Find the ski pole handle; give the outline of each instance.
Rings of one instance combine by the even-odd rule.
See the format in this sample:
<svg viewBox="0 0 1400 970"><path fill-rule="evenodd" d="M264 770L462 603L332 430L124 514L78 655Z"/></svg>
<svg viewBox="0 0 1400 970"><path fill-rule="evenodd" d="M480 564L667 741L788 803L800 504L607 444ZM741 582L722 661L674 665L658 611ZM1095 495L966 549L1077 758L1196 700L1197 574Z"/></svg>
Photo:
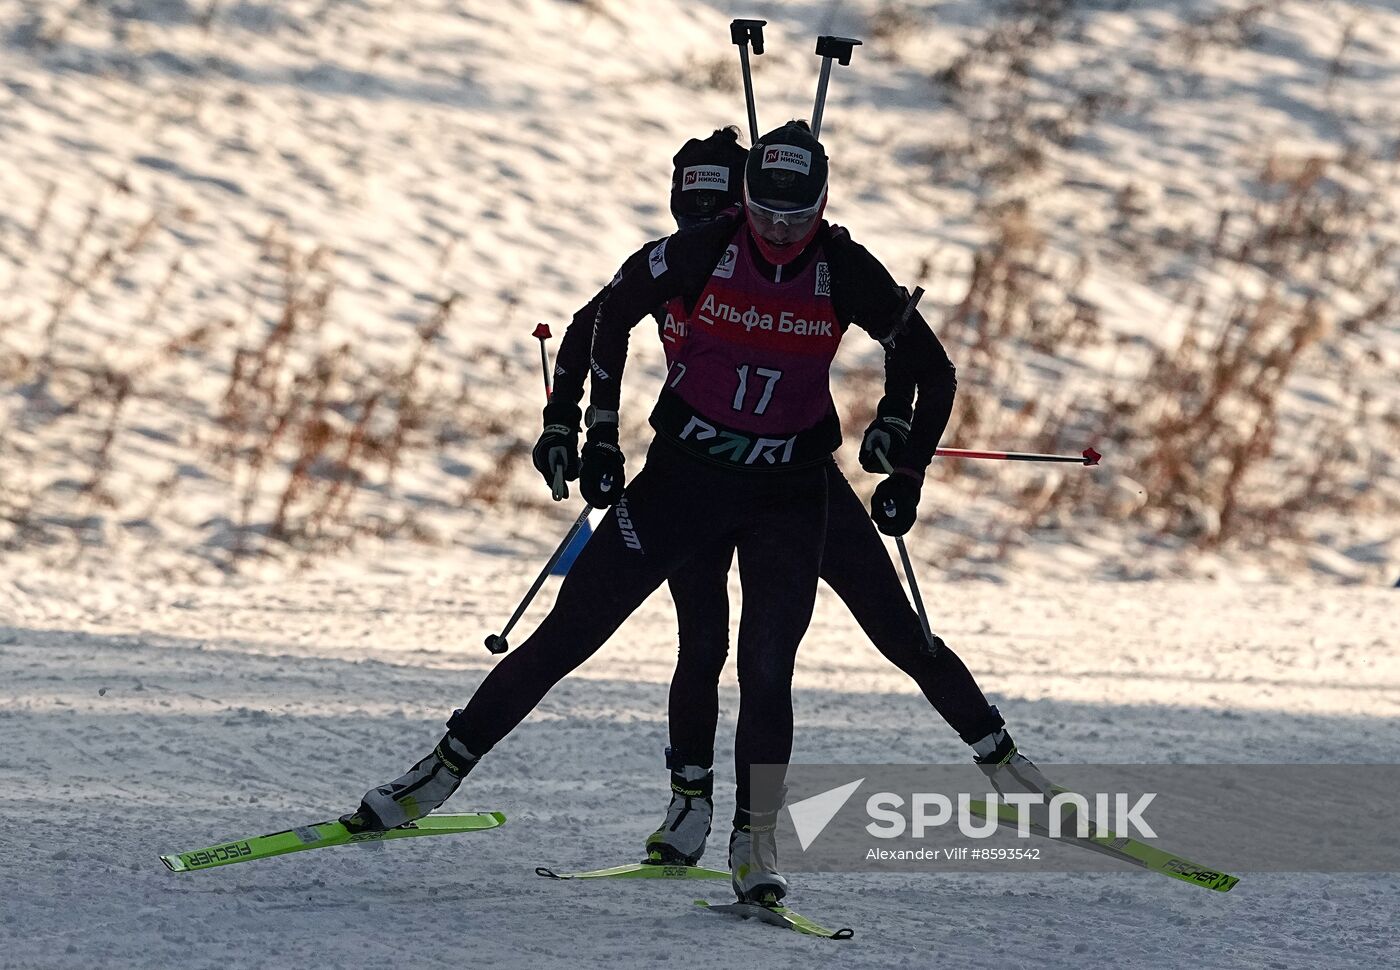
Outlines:
<svg viewBox="0 0 1400 970"><path fill-rule="evenodd" d="M542 370L547 404L552 396L552 386L546 342L552 335L550 329L547 324L540 322L532 334L539 340Z"/></svg>
<svg viewBox="0 0 1400 970"><path fill-rule="evenodd" d="M554 567L586 523L593 509L590 505L585 504L584 508L563 540L556 549L534 582L500 634L493 634L485 638L485 646L491 654L502 654L509 649L507 637Z"/></svg>
<svg viewBox="0 0 1400 970"><path fill-rule="evenodd" d="M889 475L894 474L894 470L884 451L877 448L874 453L885 474Z"/></svg>
<svg viewBox="0 0 1400 970"><path fill-rule="evenodd" d="M763 53L763 34L762 29L767 21L747 19L737 19L730 22L731 42L739 47L741 67L751 139L751 145L757 142L758 130L749 59L749 44L752 43L753 53L757 56Z"/></svg>
<svg viewBox="0 0 1400 970"><path fill-rule="evenodd" d="M815 53L823 58L811 123L813 138L819 138L822 118L831 68L831 62L834 57L842 66L849 65L854 46L861 45L861 40L824 35L817 37Z"/></svg>

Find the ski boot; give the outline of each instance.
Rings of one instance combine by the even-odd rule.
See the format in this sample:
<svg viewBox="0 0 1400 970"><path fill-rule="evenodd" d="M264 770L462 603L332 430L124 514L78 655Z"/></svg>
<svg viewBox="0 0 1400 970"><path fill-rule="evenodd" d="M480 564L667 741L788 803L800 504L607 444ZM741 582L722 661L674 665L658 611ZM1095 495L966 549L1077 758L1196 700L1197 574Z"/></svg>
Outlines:
<svg viewBox="0 0 1400 970"><path fill-rule="evenodd" d="M662 826L649 836L645 841L646 862L653 864L695 866L703 856L713 817L713 770L707 766L674 763L669 747L667 753L668 764L671 768L671 800Z"/></svg>
<svg viewBox="0 0 1400 970"><path fill-rule="evenodd" d="M429 755L412 766L407 772L388 784L371 790L365 794L356 812L341 817L340 821L353 832L382 831L397 827L435 811L456 791L462 780L476 764L477 758L458 740L447 733Z"/></svg>
<svg viewBox="0 0 1400 970"><path fill-rule="evenodd" d="M1003 727L972 743L975 754L974 761L998 793L1004 796L1009 792L1020 793L1039 793L1049 800L1059 789L1043 775L1036 765L1019 752L1009 733Z"/></svg>
<svg viewBox="0 0 1400 970"><path fill-rule="evenodd" d="M729 860L732 886L739 901L768 906L777 905L786 895L789 887L786 878L777 871L777 852L775 835L777 812L754 814L739 808L735 813L734 825L729 844Z"/></svg>

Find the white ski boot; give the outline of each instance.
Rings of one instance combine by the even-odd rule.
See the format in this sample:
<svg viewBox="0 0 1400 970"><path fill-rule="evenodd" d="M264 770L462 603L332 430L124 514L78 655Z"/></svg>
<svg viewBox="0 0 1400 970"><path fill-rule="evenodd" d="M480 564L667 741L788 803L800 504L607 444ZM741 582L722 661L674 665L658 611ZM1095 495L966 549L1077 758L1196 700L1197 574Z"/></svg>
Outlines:
<svg viewBox="0 0 1400 970"><path fill-rule="evenodd" d="M646 861L654 864L696 866L703 855L713 819L713 771L709 767L694 765L677 765L671 769L671 800L662 826L649 836L645 841Z"/></svg>
<svg viewBox="0 0 1400 970"><path fill-rule="evenodd" d="M735 821L729 844L729 860L732 886L739 901L773 906L786 896L789 887L786 878L777 871L777 852L775 835L777 812L754 815L741 810L736 813Z"/></svg>
<svg viewBox="0 0 1400 970"><path fill-rule="evenodd" d="M462 780L476 764L477 758L458 740L447 733L429 755L412 766L407 772L388 784L371 790L365 794L357 811L340 819L351 831L383 831L422 817L436 810L456 791Z"/></svg>
<svg viewBox="0 0 1400 970"><path fill-rule="evenodd" d="M974 760L999 794L1004 795L1010 792L1043 794L1047 800L1057 792L1057 787L1044 776L1035 764L1019 752L1008 732L1004 728L1000 728L972 744L975 754Z"/></svg>

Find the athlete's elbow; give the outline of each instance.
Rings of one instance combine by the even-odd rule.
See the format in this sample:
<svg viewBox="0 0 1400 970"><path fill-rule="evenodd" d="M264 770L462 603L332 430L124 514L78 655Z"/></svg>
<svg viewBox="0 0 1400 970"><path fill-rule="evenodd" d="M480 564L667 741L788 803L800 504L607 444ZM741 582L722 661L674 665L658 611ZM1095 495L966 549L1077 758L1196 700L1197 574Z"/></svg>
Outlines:
<svg viewBox="0 0 1400 970"><path fill-rule="evenodd" d="M950 397L955 394L957 389L957 380L955 364L945 358L940 375L941 379L947 390Z"/></svg>

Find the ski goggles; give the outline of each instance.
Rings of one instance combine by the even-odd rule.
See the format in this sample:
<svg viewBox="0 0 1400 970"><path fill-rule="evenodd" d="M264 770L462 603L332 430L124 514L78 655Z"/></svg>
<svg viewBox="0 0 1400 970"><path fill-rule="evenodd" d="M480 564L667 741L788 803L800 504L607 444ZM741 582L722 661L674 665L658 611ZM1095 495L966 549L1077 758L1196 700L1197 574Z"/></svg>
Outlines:
<svg viewBox="0 0 1400 970"><path fill-rule="evenodd" d="M809 230L820 214L826 198L826 191L824 187L822 192L815 204L798 209L786 208L777 208L762 204L746 196L746 206L754 227L760 233L766 233L780 225L786 227L790 232L800 235Z"/></svg>

